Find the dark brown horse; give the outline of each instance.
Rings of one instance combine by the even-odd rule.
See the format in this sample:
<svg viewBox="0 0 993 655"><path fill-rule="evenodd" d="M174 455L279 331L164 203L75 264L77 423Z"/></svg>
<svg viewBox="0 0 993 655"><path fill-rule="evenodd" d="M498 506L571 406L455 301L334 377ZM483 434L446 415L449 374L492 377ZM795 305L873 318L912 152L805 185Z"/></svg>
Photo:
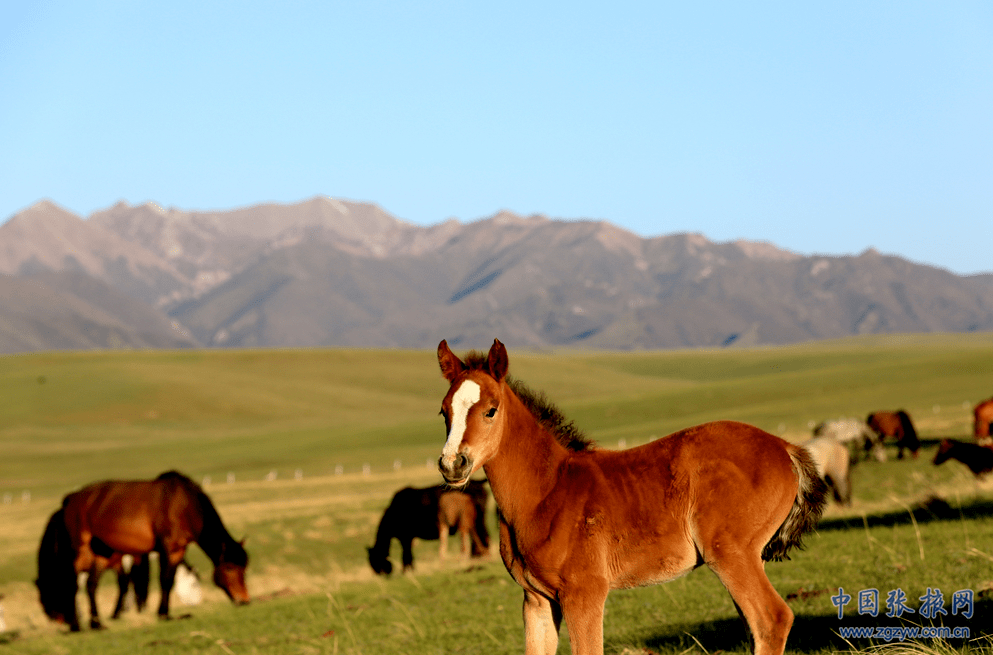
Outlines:
<svg viewBox="0 0 993 655"><path fill-rule="evenodd" d="M439 554L443 559L447 551L447 537L456 532L461 533L463 554L468 555L471 541L471 556L480 557L489 551L489 535L485 523L488 495L484 481L470 480L463 490L454 490L445 485L422 488L405 487L397 492L384 512L377 531L376 543L368 551L370 565L377 574L390 575L394 567L388 558L392 539L396 538L401 543L403 568L405 572L413 568L413 540L417 538L427 540L441 540Z"/></svg>
<svg viewBox="0 0 993 655"><path fill-rule="evenodd" d="M80 629L75 609L76 579L77 573L88 572L94 581L105 567L114 565L124 553L136 556L154 552L159 553L161 600L158 612L160 618L168 618L169 601L177 566L183 561L188 544L196 542L214 563L214 581L237 605L250 602L243 575L249 560L241 542L235 541L225 528L211 501L198 485L182 474L170 470L153 480L131 481L107 481L93 484L66 496L62 507L50 520L39 550L39 576L36 582L44 609L51 618L69 623L71 631ZM91 627L100 627L95 601L91 599Z"/></svg>
<svg viewBox="0 0 993 655"><path fill-rule="evenodd" d="M754 640L756 655L782 654L794 615L764 574L764 561L781 559L816 525L825 502L825 489L806 450L743 423L723 421L690 428L642 446L622 451L598 450L540 396L508 377L507 349L496 339L487 356L472 352L464 363L442 341L438 350L440 368L450 387L441 405L448 435L438 466L451 485L465 484L473 473L484 468L500 513L500 553L510 574L523 589L526 653L554 655L562 618L568 625L573 654L603 653L603 606L610 590L665 582L707 564L729 591Z"/></svg>
<svg viewBox="0 0 993 655"><path fill-rule="evenodd" d="M885 411L870 413L865 421L880 437L880 442L884 441L888 436L897 439L898 453L897 458L902 460L905 448L910 452L913 458L917 459L920 446L919 437L908 413L902 409L895 412Z"/></svg>
<svg viewBox="0 0 993 655"><path fill-rule="evenodd" d="M952 440L943 439L933 460L934 465L939 465L950 459L955 459L968 466L974 475L981 477L993 470L993 447Z"/></svg>
<svg viewBox="0 0 993 655"><path fill-rule="evenodd" d="M993 430L990 429L993 424L993 397L978 404L974 409L974 435L978 443L982 445L988 445L993 444Z"/></svg>

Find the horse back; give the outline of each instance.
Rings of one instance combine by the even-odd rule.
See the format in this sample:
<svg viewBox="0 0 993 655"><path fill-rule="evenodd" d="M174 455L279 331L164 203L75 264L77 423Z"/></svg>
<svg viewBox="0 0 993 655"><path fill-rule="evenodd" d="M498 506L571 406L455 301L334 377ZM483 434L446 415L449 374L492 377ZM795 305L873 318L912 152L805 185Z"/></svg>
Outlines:
<svg viewBox="0 0 993 655"><path fill-rule="evenodd" d="M196 501L183 486L170 479L158 479L149 481L106 481L93 484L66 496L63 503L67 526L77 548L82 540L96 539L112 551L137 555L153 551L163 537L178 532L192 541L202 528L202 521L195 510Z"/></svg>
<svg viewBox="0 0 993 655"><path fill-rule="evenodd" d="M755 427L740 423L723 421L689 428L638 447L622 451L574 452L563 465L557 485L541 505L534 524L549 526L550 534L535 538L561 543L572 542L574 552L619 548L638 556L629 558L615 585L626 586L653 583L680 575L715 556L715 549L722 540L732 539L739 545L760 549L769 543L788 517L799 494L801 481L794 464L795 457L810 461L800 448ZM660 571L658 563L659 551L673 554Z"/></svg>
<svg viewBox="0 0 993 655"><path fill-rule="evenodd" d="M381 521L389 524L391 533L398 537L406 536L429 540L437 540L440 536L438 528L439 501L444 489L439 486L424 488L407 487L396 492Z"/></svg>

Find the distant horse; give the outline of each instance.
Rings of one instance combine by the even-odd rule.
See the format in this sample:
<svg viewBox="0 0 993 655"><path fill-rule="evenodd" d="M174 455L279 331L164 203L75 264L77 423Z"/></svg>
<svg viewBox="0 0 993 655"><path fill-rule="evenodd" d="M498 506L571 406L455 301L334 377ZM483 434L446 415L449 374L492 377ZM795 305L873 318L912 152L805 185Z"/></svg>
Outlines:
<svg viewBox="0 0 993 655"><path fill-rule="evenodd" d="M664 582L707 563L729 591L754 639L756 655L782 654L793 620L792 612L767 579L763 561L782 559L816 524L824 506L826 489L807 450L746 424L724 421L689 428L639 447L618 451L597 449L545 399L507 376L509 355L497 339L487 354L471 353L463 363L442 340L438 349L439 366L450 387L441 404L448 435L438 464L444 478L453 487L467 483L470 476L483 467L499 510L501 556L510 574L523 589L526 653L555 654L562 618L568 625L573 654L603 653L603 607L610 590Z"/></svg>
<svg viewBox="0 0 993 655"><path fill-rule="evenodd" d="M943 439L933 461L934 465L939 465L950 459L955 459L966 465L976 477L982 477L993 469L993 447L952 440Z"/></svg>
<svg viewBox="0 0 993 655"><path fill-rule="evenodd" d="M107 481L93 484L66 496L61 510L53 514L43 536L38 556L39 574L36 581L45 613L54 620L68 623L74 632L80 629L75 607L78 573L89 572L94 589L102 567L115 565L124 554L142 555L158 552L162 596L158 612L159 618L168 618L169 600L177 567L183 560L187 546L196 541L214 564L214 581L237 605L250 602L243 575L249 560L241 542L235 541L227 531L209 498L195 482L171 470L150 481ZM91 596L91 627L101 627L94 600Z"/></svg>
<svg viewBox="0 0 993 655"><path fill-rule="evenodd" d="M988 445L993 444L993 430L990 429L993 424L993 397L978 404L974 409L974 435L977 441L981 445Z"/></svg>
<svg viewBox="0 0 993 655"><path fill-rule="evenodd" d="M910 417L903 409L895 412L884 411L872 413L868 415L866 422L880 437L881 442L887 437L893 437L897 439L898 453L897 458L902 460L904 448L910 451L913 458L917 459L920 446L919 438Z"/></svg>
<svg viewBox="0 0 993 655"><path fill-rule="evenodd" d="M811 454L817 473L832 491L835 499L838 503L845 505L851 505L850 456L848 448L831 436L819 436L800 444Z"/></svg>
<svg viewBox="0 0 993 655"><path fill-rule="evenodd" d="M375 545L367 549L370 565L377 574L391 575L393 567L389 559L390 546L393 538L399 539L402 549L403 570L408 572L413 566L413 554L412 545L414 538L429 540L440 540L439 556L444 559L447 552L447 537L458 531L461 535L463 556L469 556L471 543L471 555L478 558L489 551L489 534L484 522L488 498L484 481L473 480L462 490L454 490L445 485L422 488L407 487L398 491L385 511L378 527Z"/></svg>
<svg viewBox="0 0 993 655"><path fill-rule="evenodd" d="M886 462L886 456L881 439L877 434L866 422L853 418L848 418L822 422L813 429L814 436L829 436L853 449L852 457L857 459L860 451L864 452L866 460L872 455L877 461Z"/></svg>

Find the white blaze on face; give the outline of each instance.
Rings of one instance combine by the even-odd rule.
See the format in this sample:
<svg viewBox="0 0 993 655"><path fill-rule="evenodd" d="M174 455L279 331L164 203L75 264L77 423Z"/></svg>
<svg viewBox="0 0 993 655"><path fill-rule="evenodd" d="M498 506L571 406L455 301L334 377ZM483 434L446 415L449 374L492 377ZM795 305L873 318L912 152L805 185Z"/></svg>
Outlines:
<svg viewBox="0 0 993 655"><path fill-rule="evenodd" d="M478 384L470 380L465 380L453 396L451 406L451 425L447 440L443 448L442 455L443 459L454 459L460 447L467 425L467 418L470 408L479 401L481 389Z"/></svg>

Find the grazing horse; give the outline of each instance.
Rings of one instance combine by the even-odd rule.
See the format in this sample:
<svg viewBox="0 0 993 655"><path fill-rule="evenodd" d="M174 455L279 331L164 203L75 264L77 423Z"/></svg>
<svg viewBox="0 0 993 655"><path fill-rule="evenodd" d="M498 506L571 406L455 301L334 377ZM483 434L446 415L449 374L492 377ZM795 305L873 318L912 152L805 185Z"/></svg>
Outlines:
<svg viewBox="0 0 993 655"><path fill-rule="evenodd" d="M932 464L939 465L950 459L955 459L966 465L978 479L993 470L993 447L946 439L942 439Z"/></svg>
<svg viewBox="0 0 993 655"><path fill-rule="evenodd" d="M904 448L910 451L915 460L918 456L918 451L920 447L919 439L910 417L903 409L895 412L884 411L872 413L868 415L866 422L880 437L881 442L887 437L893 437L897 439L898 453L897 458L902 460Z"/></svg>
<svg viewBox="0 0 993 655"><path fill-rule="evenodd" d="M989 445L993 444L993 409L993 397L978 404L974 409L974 435L977 441L981 445Z"/></svg>
<svg viewBox="0 0 993 655"><path fill-rule="evenodd" d="M183 561L187 546L195 541L214 563L214 582L237 604L247 604L250 598L243 580L248 557L241 542L235 541L225 528L211 501L198 485L182 474L170 470L153 480L131 481L107 481L93 484L66 496L62 508L51 517L39 550L39 576L36 582L44 610L53 619L69 623L71 631L80 630L74 603L77 573L90 572L94 587L103 567L115 565L125 553L136 556L154 552L159 554L161 597L158 616L168 619L169 599L178 565ZM94 601L91 597L91 627L101 627Z"/></svg>
<svg viewBox="0 0 993 655"><path fill-rule="evenodd" d="M825 489L806 450L749 425L724 420L691 428L623 452L597 449L543 397L508 376L508 354L503 344L495 340L487 355L472 353L462 362L442 340L438 349L439 366L450 387L441 404L448 435L438 464L444 479L455 487L483 467L499 509L500 554L511 576L523 589L526 654L555 654L561 620L567 622L573 654L602 654L604 604L610 590L665 582L707 563L729 591L754 640L757 655L782 654L794 615L764 574L764 561L783 559L816 524L823 509Z"/></svg>
<svg viewBox="0 0 993 655"><path fill-rule="evenodd" d="M439 555L443 560L447 553L447 537L457 531L461 534L463 555L468 557L470 540L472 557L480 557L489 551L489 537L485 522L485 515L488 499L484 481L470 480L463 490L454 490L445 485L422 488L407 487L398 491L385 511L378 527L375 545L367 549L370 565L377 574L390 575L393 567L389 559L390 546L394 537L398 539L402 548L403 572L413 568L413 554L412 545L414 538L429 540L440 540Z"/></svg>
<svg viewBox="0 0 993 655"><path fill-rule="evenodd" d="M863 451L866 459L871 456L880 462L886 462L886 456L881 439L874 430L863 421L853 418L823 421L812 430L815 437L824 436L831 437L853 449L852 455L853 459L858 459L859 451Z"/></svg>
<svg viewBox="0 0 993 655"><path fill-rule="evenodd" d="M831 436L818 436L801 444L811 455L817 472L819 476L833 492L834 499L839 503L845 505L851 505L850 457L848 448Z"/></svg>

